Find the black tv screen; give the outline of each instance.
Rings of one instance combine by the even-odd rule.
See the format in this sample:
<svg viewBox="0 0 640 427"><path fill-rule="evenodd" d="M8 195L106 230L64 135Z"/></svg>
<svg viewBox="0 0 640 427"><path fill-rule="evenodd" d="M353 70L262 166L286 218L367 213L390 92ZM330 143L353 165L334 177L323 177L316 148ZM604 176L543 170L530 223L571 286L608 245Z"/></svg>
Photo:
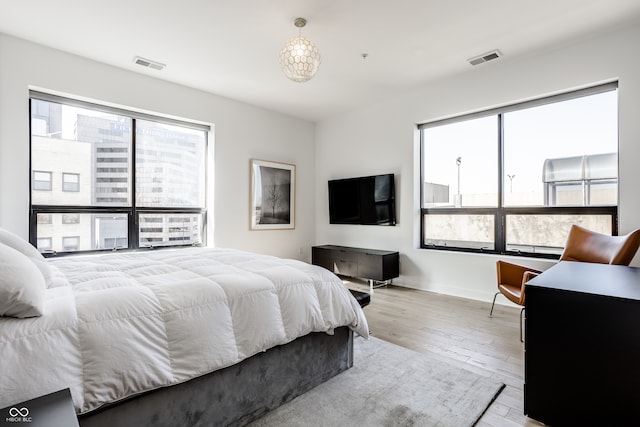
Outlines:
<svg viewBox="0 0 640 427"><path fill-rule="evenodd" d="M394 174L379 175L335 180L328 181L330 224L338 224L384 225L391 226L396 226Z"/></svg>

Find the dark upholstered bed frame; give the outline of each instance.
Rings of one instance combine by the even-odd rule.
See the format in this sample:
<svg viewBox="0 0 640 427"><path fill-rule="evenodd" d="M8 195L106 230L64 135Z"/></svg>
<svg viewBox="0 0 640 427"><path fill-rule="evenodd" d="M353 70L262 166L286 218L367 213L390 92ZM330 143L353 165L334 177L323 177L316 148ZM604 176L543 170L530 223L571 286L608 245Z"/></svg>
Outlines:
<svg viewBox="0 0 640 427"><path fill-rule="evenodd" d="M91 427L134 426L138 427L183 426L242 426L300 395L353 366L353 332L345 326L335 330L334 336L323 333L313 333L297 339L285 345L279 346L253 356L237 364L183 383L142 394L79 416L80 427Z"/></svg>

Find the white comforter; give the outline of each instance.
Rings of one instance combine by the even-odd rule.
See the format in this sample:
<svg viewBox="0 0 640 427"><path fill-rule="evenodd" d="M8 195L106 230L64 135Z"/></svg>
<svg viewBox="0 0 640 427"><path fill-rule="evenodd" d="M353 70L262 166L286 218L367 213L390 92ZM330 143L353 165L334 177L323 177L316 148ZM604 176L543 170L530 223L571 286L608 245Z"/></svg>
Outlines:
<svg viewBox="0 0 640 427"><path fill-rule="evenodd" d="M45 314L41 317L23 319L0 318L0 408L64 388L70 387L77 413L83 413L141 392L175 384L236 363L257 353L315 331L332 332L334 328L347 325L363 336L368 336L368 327L362 309L337 277L322 268L296 261L226 249L191 248L187 249L60 258L53 260L54 282L46 292Z"/></svg>

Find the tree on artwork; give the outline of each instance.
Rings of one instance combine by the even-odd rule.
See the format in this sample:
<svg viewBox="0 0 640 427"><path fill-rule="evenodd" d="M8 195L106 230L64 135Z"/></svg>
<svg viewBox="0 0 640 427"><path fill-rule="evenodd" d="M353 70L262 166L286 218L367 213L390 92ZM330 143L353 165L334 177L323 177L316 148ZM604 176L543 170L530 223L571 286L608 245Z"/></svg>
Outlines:
<svg viewBox="0 0 640 427"><path fill-rule="evenodd" d="M267 202L271 207L272 218L276 218L276 207L281 197L277 184L271 184L266 186L266 198Z"/></svg>

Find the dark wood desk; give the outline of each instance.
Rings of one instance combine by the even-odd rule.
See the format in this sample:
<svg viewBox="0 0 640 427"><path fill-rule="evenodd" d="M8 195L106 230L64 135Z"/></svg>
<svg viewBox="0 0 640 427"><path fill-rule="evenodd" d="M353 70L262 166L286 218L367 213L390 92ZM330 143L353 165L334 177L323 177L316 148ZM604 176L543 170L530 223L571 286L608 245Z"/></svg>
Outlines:
<svg viewBox="0 0 640 427"><path fill-rule="evenodd" d="M530 417L552 426L577 425L638 425L640 415L640 269L620 266L571 262L560 262L526 284L525 363L524 412Z"/></svg>

